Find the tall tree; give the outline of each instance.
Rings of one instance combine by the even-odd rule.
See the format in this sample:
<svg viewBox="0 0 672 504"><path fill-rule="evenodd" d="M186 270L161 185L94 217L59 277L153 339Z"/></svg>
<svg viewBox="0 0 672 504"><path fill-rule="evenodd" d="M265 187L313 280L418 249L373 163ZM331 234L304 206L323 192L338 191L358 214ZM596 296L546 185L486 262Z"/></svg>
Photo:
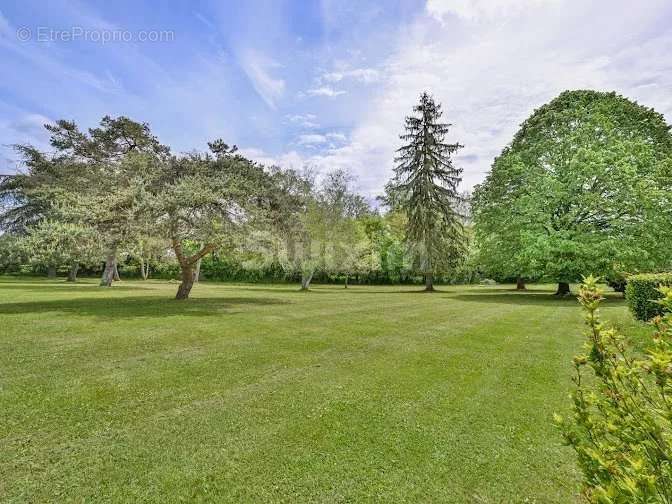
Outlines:
<svg viewBox="0 0 672 504"><path fill-rule="evenodd" d="M115 274L118 249L135 239L137 218L144 174L136 171L136 166L128 157L141 154L159 159L168 157L169 149L158 142L146 124L135 122L125 117L113 118L105 116L98 127L82 132L74 122L62 120L44 127L51 133L50 142L53 152L46 154L29 145L15 146L25 161L26 173L0 181L0 200L7 204L0 217L0 227L24 234L28 228L46 219L56 220L95 229L106 251L106 260L101 285L110 287Z"/></svg>
<svg viewBox="0 0 672 504"><path fill-rule="evenodd" d="M52 125L44 125L51 134L50 143L57 151L56 160L66 160L80 167L81 174L85 179L77 199L81 217L87 224L98 230L107 252L100 285L110 287L117 274L117 257L120 248L137 241L137 211L140 204L139 199L146 174L137 171L136 156L142 155L154 158L159 161L168 157L170 148L159 143L146 123L139 123L123 116L115 118L104 116L98 127L89 129L87 133L80 131L74 122L61 120Z"/></svg>
<svg viewBox="0 0 672 504"><path fill-rule="evenodd" d="M140 171L146 170L152 173L152 179L148 185L147 208L164 235L168 238L181 269L181 282L175 298L181 301L188 298L194 283L194 270L200 259L224 246L234 247L243 231L254 223L255 212L267 202L261 192L266 185L263 168L238 154L235 148L218 141L209 145L215 157L196 153L180 157L174 156L159 162L155 158L146 156L137 159ZM194 244L198 244L196 250L190 250Z"/></svg>
<svg viewBox="0 0 672 504"><path fill-rule="evenodd" d="M452 155L463 146L458 143L446 143L445 138L451 125L440 121L442 115L441 106L426 92L421 94L419 104L412 108L415 114L405 118L405 133L399 136L405 144L399 149L393 178L386 186L385 202L393 208L403 210L407 215L406 239L413 256L415 268L425 276L425 291L433 291L434 275L456 265L465 254L465 238L462 220L456 209L460 196L458 191L462 170L453 165Z"/></svg>
<svg viewBox="0 0 672 504"><path fill-rule="evenodd" d="M669 192L672 188L672 135L662 115L614 93L590 91L566 91L536 111L523 124L511 143L495 161L489 175L476 191L474 211L479 247L491 264L510 274L530 274L558 281L557 295L567 295L570 283L589 273L606 276L612 273L616 265L626 270L670 267L670 249L663 244L672 242L672 209L669 204Z"/></svg>

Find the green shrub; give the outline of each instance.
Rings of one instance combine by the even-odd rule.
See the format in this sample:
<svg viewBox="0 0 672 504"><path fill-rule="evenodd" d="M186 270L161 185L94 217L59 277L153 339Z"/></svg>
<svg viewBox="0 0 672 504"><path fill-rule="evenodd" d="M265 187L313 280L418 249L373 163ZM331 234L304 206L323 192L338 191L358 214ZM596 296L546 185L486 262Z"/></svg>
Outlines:
<svg viewBox="0 0 672 504"><path fill-rule="evenodd" d="M560 428L566 443L576 451L584 479L584 496L593 503L672 503L672 497L672 381L672 313L654 318L655 329L646 352L638 353L632 350L622 335L612 328L608 328L600 321L598 307L602 299L602 291L593 277L586 278L580 289L579 299L586 313L587 337L586 354L574 358L576 390L571 395L573 402L572 417L565 419L555 414L556 423ZM672 288L664 287L660 289L661 303L668 311L672 309Z"/></svg>
<svg viewBox="0 0 672 504"><path fill-rule="evenodd" d="M672 286L672 273L653 273L649 274L639 274L628 277L626 292L626 300L633 314L637 319L647 321L658 315L662 315L663 311L663 306L656 301L663 297L658 289L662 286Z"/></svg>

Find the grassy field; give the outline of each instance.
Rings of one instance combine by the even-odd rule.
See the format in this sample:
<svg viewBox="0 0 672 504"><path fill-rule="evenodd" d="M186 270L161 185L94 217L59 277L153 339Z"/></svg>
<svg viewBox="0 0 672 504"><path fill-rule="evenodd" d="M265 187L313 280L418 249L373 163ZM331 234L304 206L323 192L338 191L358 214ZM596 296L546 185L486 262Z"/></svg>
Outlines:
<svg viewBox="0 0 672 504"><path fill-rule="evenodd" d="M572 356L582 348L581 316L576 299L555 300L550 285L519 294L509 287L445 287L435 295L413 292L407 287L353 287L317 286L307 294L292 286L199 284L188 302L173 302L176 283L125 281L106 291L88 280L75 285L57 281L0 278L0 502L326 502L487 502L575 502L579 477L571 450L562 446L552 422L553 411L567 411ZM621 299L612 295L605 304L604 316L620 325L634 326Z"/></svg>

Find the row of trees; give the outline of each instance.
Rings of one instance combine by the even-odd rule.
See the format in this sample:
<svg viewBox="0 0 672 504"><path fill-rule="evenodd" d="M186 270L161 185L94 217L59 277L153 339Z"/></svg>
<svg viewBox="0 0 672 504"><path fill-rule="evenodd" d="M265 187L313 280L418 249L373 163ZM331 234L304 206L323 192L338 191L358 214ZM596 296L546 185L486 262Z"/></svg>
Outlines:
<svg viewBox="0 0 672 504"><path fill-rule="evenodd" d="M130 255L137 259L143 277L149 276L149 260L173 261L179 265L181 282L176 297L186 300L197 277L202 259L213 254L245 254L250 262L274 264L289 272L300 273L302 289L308 289L316 271L330 271L344 275L346 288L348 276L385 267L428 275L427 288L432 289L432 277L442 259L440 247L449 242L447 232L461 229L450 205L445 202L446 191L422 195L428 203L427 212L415 213L418 183L424 192L428 180L438 175L450 181L453 191L459 182L459 170L453 169L447 157L442 158L443 167L437 169L415 139L402 154L408 167L399 170L389 189L392 212L384 217L373 211L363 197L354 192L352 177L340 169L322 176L318 183L313 173L263 166L248 159L221 140L211 142L207 153L174 154L152 134L148 126L123 118L104 117L98 127L82 132L74 122L60 121L47 127L53 152L48 154L28 145L16 146L24 160L26 172L3 180L0 184L3 207L0 224L4 230L3 262L28 262L44 265L53 274L57 267L68 267L70 280L75 280L79 266L93 267L104 262L100 285L110 287L118 276L118 258ZM409 135L425 136L439 110L428 96L423 94L418 119L409 119ZM439 139L445 132L439 129L430 133ZM420 178L412 172L419 159Z"/></svg>
<svg viewBox="0 0 672 504"><path fill-rule="evenodd" d="M66 267L73 281L80 266L95 267L104 263L101 285L110 286L118 276L119 257L135 257L142 277L149 276L149 261L178 264L181 282L176 298L187 299L204 258L236 256L252 267L283 271L286 277L300 277L302 289L308 289L316 272L340 275L346 284L349 276L381 271L390 279L413 274L424 277L426 290L433 290L435 276L467 269L464 280L485 275L501 280L517 278L520 289L526 280L552 279L558 282L558 294L568 293L570 283L587 271L614 278L624 271L662 270L672 267L672 135L662 115L615 94L590 91L566 92L533 113L495 162L485 181L476 187L471 200L458 192L462 172L451 159L462 145L445 141L451 125L441 122L441 107L425 92L407 120L393 175L381 200L387 211L383 216L354 191L352 178L343 170L317 176L310 172L263 166L248 159L221 140L208 143L209 152L174 155L145 125L123 118L104 117L99 126L83 133L73 122L61 121L48 126L53 152L47 154L28 145L16 146L25 161L25 173L0 180L1 214L0 263L37 263L50 269Z"/></svg>

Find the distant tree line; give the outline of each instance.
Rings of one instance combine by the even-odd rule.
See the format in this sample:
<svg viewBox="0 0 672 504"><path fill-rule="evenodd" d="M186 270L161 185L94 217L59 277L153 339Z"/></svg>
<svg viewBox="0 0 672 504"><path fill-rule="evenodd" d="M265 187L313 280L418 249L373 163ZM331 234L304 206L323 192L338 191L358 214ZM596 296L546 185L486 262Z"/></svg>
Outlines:
<svg viewBox="0 0 672 504"><path fill-rule="evenodd" d="M616 280L626 272L665 270L672 266L672 136L663 116L614 93L568 91L533 113L496 160L484 182L476 187L472 196L459 190L462 172L452 159L462 145L447 141L450 124L442 122L441 106L425 92L406 120L394 172L376 209L356 191L355 180L344 169L323 173L264 166L244 157L236 147L219 140L208 143L208 151L176 154L153 135L148 125L122 117L104 117L98 126L83 132L74 122L62 120L46 126L51 136L49 154L29 145L16 145L25 167L22 173L0 179L0 271L42 271L52 276L61 271L73 282L81 272L100 274L101 286L111 286L120 274L149 278L180 278L177 299L186 299L198 278L232 281L292 281L307 290L313 281L349 283L422 283L432 292L435 283L471 283L487 277L502 281L518 280L519 289L528 281L551 280L558 283L558 294L567 294L570 284L588 272Z"/></svg>

